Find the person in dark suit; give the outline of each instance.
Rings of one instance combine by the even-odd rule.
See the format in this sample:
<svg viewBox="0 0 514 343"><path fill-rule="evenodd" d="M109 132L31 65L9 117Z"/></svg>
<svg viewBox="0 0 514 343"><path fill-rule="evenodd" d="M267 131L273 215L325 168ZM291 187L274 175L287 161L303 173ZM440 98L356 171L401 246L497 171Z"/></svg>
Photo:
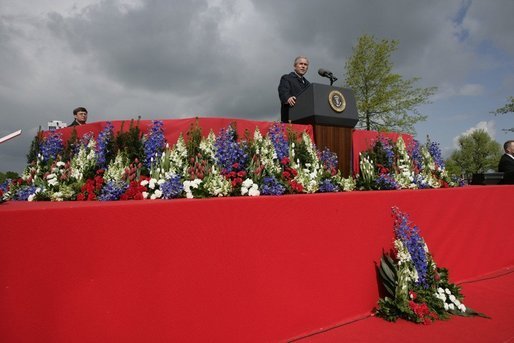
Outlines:
<svg viewBox="0 0 514 343"><path fill-rule="evenodd" d="M68 127L77 126L86 124L87 120L88 112L86 108L82 107L79 107L73 110L74 120Z"/></svg>
<svg viewBox="0 0 514 343"><path fill-rule="evenodd" d="M278 89L279 96L281 103L281 122L289 122L289 109L296 104L296 97L311 83L303 76L307 73L309 65L309 60L303 56L298 56L294 61L294 71L281 77Z"/></svg>
<svg viewBox="0 0 514 343"><path fill-rule="evenodd" d="M514 184L514 140L510 140L505 142L503 147L505 152L502 156L499 162L498 169L499 172L503 172L504 174L503 178L502 183L507 184Z"/></svg>

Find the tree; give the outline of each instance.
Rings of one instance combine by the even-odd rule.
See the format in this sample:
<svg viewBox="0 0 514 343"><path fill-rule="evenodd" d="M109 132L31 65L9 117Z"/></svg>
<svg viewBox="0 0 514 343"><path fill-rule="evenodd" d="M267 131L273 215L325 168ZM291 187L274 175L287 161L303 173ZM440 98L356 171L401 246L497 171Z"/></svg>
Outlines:
<svg viewBox="0 0 514 343"><path fill-rule="evenodd" d="M503 151L499 143L492 139L485 130L479 129L470 134L459 137L458 142L459 148L452 153L450 157L446 162L447 169L453 174L468 176L473 174L486 172L489 170L496 170Z"/></svg>
<svg viewBox="0 0 514 343"><path fill-rule="evenodd" d="M359 118L358 126L368 130L391 131L397 131L415 133L414 124L427 118L416 109L419 105L429 103L429 97L435 93L437 87L423 88L415 88L414 85L420 78L413 78L405 81L399 74L392 73L392 64L390 60L391 53L397 49L398 40L376 42L373 36L364 35L359 38L357 46L353 50L353 54L345 65L346 73L346 85L353 90L356 98Z"/></svg>
<svg viewBox="0 0 514 343"><path fill-rule="evenodd" d="M502 107L497 109L495 111L491 112L496 115L500 115L510 113L514 113L514 97L508 97L507 99L508 103ZM513 128L505 129L503 129L503 131L512 132L514 132L514 126Z"/></svg>

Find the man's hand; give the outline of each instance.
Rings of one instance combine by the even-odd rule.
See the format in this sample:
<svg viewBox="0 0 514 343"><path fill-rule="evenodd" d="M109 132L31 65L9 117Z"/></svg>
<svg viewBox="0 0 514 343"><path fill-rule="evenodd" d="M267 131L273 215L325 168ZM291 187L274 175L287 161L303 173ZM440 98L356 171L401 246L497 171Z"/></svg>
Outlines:
<svg viewBox="0 0 514 343"><path fill-rule="evenodd" d="M287 103L292 107L294 106L296 102L296 97L294 96L290 96L292 97L288 98Z"/></svg>

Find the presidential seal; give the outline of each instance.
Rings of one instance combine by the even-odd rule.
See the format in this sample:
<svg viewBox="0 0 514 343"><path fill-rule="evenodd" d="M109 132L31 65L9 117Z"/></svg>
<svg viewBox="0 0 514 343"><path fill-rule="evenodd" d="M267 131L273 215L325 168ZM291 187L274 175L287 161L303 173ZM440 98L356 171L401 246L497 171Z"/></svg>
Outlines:
<svg viewBox="0 0 514 343"><path fill-rule="evenodd" d="M346 106L346 101L343 95L340 91L336 90L334 90L329 93L328 99L330 106L335 112L339 112L339 113L344 111Z"/></svg>

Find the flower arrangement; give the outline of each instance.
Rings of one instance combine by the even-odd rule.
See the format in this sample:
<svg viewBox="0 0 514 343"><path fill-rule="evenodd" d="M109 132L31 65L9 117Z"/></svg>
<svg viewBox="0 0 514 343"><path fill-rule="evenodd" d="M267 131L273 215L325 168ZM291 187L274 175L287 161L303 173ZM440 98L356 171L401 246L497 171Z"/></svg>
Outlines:
<svg viewBox="0 0 514 343"><path fill-rule="evenodd" d="M139 128L139 122L132 121L128 130L115 133L109 121L96 138L90 132L79 138L74 133L65 145L59 132L52 132L45 137L39 132L31 147L32 159L20 179L14 180L2 187L2 199L10 200L39 201L43 200L60 201L70 200L93 201L192 198L231 196L281 195L285 194L348 191L355 189L355 179L342 177L337 168L337 156L328 150L319 151L307 133L295 132L285 124L274 123L265 135L258 130L239 138L234 124L222 129L217 135L212 131L204 138L197 122L173 144L165 139L163 121L152 121L145 135Z"/></svg>
<svg viewBox="0 0 514 343"><path fill-rule="evenodd" d="M387 190L437 188L457 187L465 185L463 179L449 176L445 167L438 144L427 139L427 143L422 145L414 139L412 146L407 147L401 135L395 142L380 135L371 145L368 150L360 154L360 173L357 179L357 188L365 190Z"/></svg>
<svg viewBox="0 0 514 343"><path fill-rule="evenodd" d="M464 305L460 287L450 282L447 269L438 267L435 263L424 240L421 236L419 228L411 223L407 214L403 213L397 208L393 206L392 211L394 219L394 250L390 253L384 253L378 268L380 278L386 295L378 301L377 316L389 321L396 321L399 317L417 323L428 324L435 320L448 318L452 315L469 316L478 316L487 317L485 314L479 313Z"/></svg>

